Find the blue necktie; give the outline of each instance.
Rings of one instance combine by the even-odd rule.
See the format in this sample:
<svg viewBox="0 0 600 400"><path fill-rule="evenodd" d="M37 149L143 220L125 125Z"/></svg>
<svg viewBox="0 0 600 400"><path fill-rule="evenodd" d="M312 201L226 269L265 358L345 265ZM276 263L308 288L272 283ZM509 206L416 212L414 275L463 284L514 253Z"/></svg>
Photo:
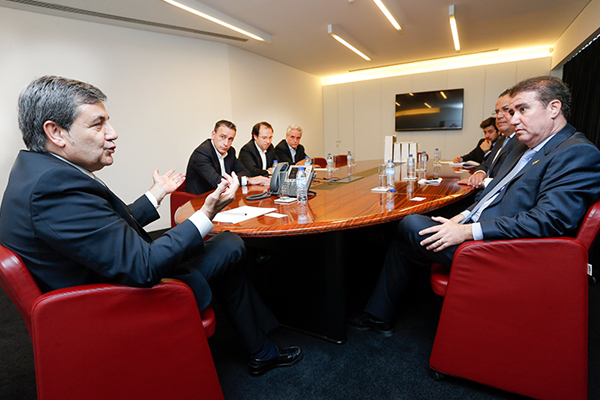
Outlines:
<svg viewBox="0 0 600 400"><path fill-rule="evenodd" d="M505 187L527 164L536 153L537 152L529 148L523 155L515 167L489 192L481 199L462 223L466 223L470 220L477 222L481 213Z"/></svg>

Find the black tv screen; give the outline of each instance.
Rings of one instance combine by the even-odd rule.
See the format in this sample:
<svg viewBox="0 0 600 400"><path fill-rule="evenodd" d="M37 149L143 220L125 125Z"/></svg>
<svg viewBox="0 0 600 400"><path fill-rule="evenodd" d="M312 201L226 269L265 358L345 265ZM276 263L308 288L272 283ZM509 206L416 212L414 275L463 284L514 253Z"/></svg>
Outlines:
<svg viewBox="0 0 600 400"><path fill-rule="evenodd" d="M447 90L414 93L396 94L395 119L395 131L442 130L451 130L462 129L463 119L463 107L464 89L453 89Z"/></svg>

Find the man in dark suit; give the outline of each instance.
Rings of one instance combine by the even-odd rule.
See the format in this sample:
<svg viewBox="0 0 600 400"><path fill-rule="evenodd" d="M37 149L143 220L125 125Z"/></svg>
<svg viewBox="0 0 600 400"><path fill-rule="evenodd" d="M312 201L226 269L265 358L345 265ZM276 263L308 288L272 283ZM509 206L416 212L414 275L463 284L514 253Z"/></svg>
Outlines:
<svg viewBox="0 0 600 400"><path fill-rule="evenodd" d="M480 139L476 147L472 151L465 155L456 157L452 160L456 163L471 161L481 163L486 160L492 149L495 145L499 136L498 130L495 124L495 119L491 117L481 122L480 127L483 130L484 138Z"/></svg>
<svg viewBox="0 0 600 400"><path fill-rule="evenodd" d="M269 123L263 121L254 125L252 129L252 139L241 148L239 158L242 165L249 171L251 176L259 176L257 175L268 176L272 171L272 167L273 161L277 159L274 148L272 145L273 129Z"/></svg>
<svg viewBox="0 0 600 400"><path fill-rule="evenodd" d="M362 315L351 320L350 324L360 329L369 329L388 336L392 334L390 323L399 297L416 269L429 267L432 261L449 268L458 245L469 240L487 240L574 235L586 211L600 196L600 151L581 133L566 122L570 112L571 95L565 84L558 78L548 76L526 79L510 89L510 121L520 142L508 155L498 175L484 191L481 200L462 213L450 219L417 215L409 215L399 223L397 234L389 249L378 283Z"/></svg>
<svg viewBox="0 0 600 400"><path fill-rule="evenodd" d="M278 323L245 276L240 266L244 261L245 245L240 238L230 233L220 234L204 243L203 238L212 228L211 220L220 210L232 201L239 184L235 173L224 177L214 192L208 196L202 208L185 221L153 241L142 227L160 217L156 209L164 197L175 190L185 179L184 174L174 174L172 170L161 176L156 169L153 176L154 183L150 190L128 207L102 182L93 173L112 164L118 135L109 122L109 117L103 103L106 97L100 90L86 83L53 76L45 76L31 82L19 96L19 125L28 151L22 150L14 163L0 209L0 243L20 256L43 292L61 288L94 283L117 282L132 286L152 286L165 277L179 278L193 290L200 311L210 304L213 292L238 331L251 357L249 366L251 374L261 374L275 367L292 365L303 356L298 347L280 349L266 338L265 333L275 328Z"/></svg>
<svg viewBox="0 0 600 400"><path fill-rule="evenodd" d="M289 125L286 131L286 138L281 140L275 148L276 155L280 163L281 162L287 162L291 165L302 163L304 163L306 155L304 147L300 142L303 133L301 127L296 125Z"/></svg>
<svg viewBox="0 0 600 400"><path fill-rule="evenodd" d="M472 175L467 179L459 181L459 184L467 184L476 188L485 187L498 173L508 153L520 143L514 132L512 125L508 122L509 116L509 100L510 102L509 89L501 93L497 101L494 113L496 120L496 125L501 135L497 143L492 151L484 162L474 170Z"/></svg>
<svg viewBox="0 0 600 400"><path fill-rule="evenodd" d="M211 139L207 139L194 150L188 162L186 173L186 179L185 192L196 194L201 194L215 189L225 174L231 175L233 171L239 176L242 186L249 184L254 185L268 185L270 181L267 177L261 176L251 176L250 172L239 162L235 155L235 149L231 146L236 135L236 127L232 122L225 120L221 120L216 123L211 135Z"/></svg>

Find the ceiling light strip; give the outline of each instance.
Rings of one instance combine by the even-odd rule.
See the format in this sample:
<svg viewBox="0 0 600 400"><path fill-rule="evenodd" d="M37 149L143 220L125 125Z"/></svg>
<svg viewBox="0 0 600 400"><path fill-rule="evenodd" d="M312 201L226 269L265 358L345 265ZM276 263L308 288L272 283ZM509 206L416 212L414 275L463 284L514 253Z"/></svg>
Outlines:
<svg viewBox="0 0 600 400"><path fill-rule="evenodd" d="M64 13L68 13L75 14L87 17L98 18L121 22L128 24L134 24L143 25L151 27L172 30L189 33L214 37L243 42L245 42L249 39L205 31L172 25L137 19L82 9L60 5L47 3L33 0L4 0L11 3L20 4L31 7L36 7L51 10L51 14L60 16Z"/></svg>
<svg viewBox="0 0 600 400"><path fill-rule="evenodd" d="M400 25L392 14L383 3L382 0L373 0L374 2L392 25L396 30L401 31L402 31L402 29Z"/></svg>
<svg viewBox="0 0 600 400"><path fill-rule="evenodd" d="M362 58L367 61L372 61L364 52L360 50L355 46L349 43L344 37L348 38L348 35L344 32L339 27L328 24L328 34L334 38L337 41L358 55Z"/></svg>
<svg viewBox="0 0 600 400"><path fill-rule="evenodd" d="M454 13L454 5L450 5L449 8L449 21L451 29L454 45L456 51L460 51L460 45L457 27L457 25Z"/></svg>
<svg viewBox="0 0 600 400"><path fill-rule="evenodd" d="M547 57L551 57L551 46L537 47L503 51L496 51L459 56L404 64L400 65L376 68L358 71L340 75L331 76L323 78L323 85L329 85L385 78L406 75L456 69L479 66L526 60Z"/></svg>
<svg viewBox="0 0 600 400"><path fill-rule="evenodd" d="M178 1L170 0L162 0L167 3L198 16L256 40L264 42L271 43L271 36L268 34L234 19L228 16L199 3L192 0L182 0Z"/></svg>

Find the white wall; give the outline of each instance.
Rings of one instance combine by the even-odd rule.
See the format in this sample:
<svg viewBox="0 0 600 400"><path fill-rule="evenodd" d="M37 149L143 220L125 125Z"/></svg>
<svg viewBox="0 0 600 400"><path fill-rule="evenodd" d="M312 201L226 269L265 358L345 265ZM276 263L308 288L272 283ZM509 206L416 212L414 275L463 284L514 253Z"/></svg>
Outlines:
<svg viewBox="0 0 600 400"><path fill-rule="evenodd" d="M277 141L284 137L286 125L294 123L302 125L306 132L303 142L309 153L322 151L322 115L320 79L286 66L220 43L80 21L0 7L0 141L0 194L4 191L10 169L19 149L24 148L17 125L16 104L19 93L33 78L48 74L55 74L88 82L100 88L109 97L106 106L113 124L119 135L114 165L97 173L125 202L131 202L151 186L153 169L185 171L189 156L195 147L209 135L216 121L223 118L232 120L240 127L234 145L238 150L248 139L252 124L262 119L274 123ZM152 230L168 227L169 206L165 203L160 209L161 219L148 227Z"/></svg>
<svg viewBox="0 0 600 400"><path fill-rule="evenodd" d="M382 159L384 154L384 136L396 135L399 141L414 141L419 143L422 149L431 154L437 146L442 153L442 158L446 160L469 152L483 135L478 125L493 112L498 95L503 91L523 79L538 75L546 75L550 73L551 57L547 58L411 75L327 86L323 86L324 128L325 153L341 154L351 150L357 160ZM465 88L465 100L462 130L446 131L395 132L394 127L395 103L395 95L403 93L450 89Z"/></svg>

